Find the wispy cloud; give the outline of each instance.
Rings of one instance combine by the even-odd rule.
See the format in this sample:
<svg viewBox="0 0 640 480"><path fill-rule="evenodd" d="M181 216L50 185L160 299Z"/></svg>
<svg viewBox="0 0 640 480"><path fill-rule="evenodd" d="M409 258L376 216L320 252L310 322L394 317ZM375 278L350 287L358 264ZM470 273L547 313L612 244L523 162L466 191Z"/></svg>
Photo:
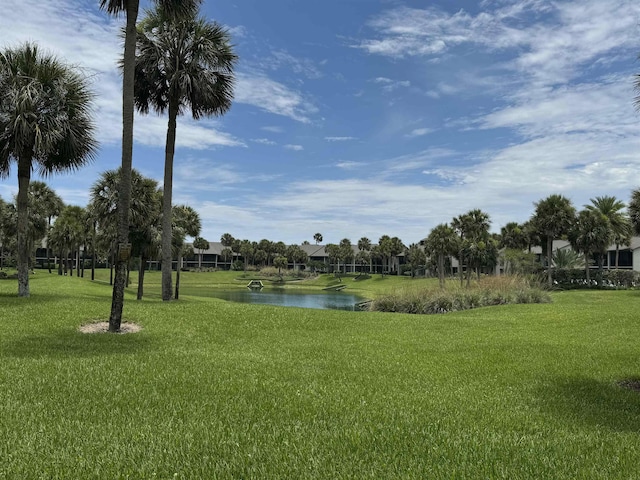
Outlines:
<svg viewBox="0 0 640 480"><path fill-rule="evenodd" d="M343 161L335 164L336 167L346 170L354 170L368 165L369 164L365 162L349 161Z"/></svg>
<svg viewBox="0 0 640 480"><path fill-rule="evenodd" d="M372 19L367 25L376 32L376 38L363 40L353 46L371 53L397 58L412 56L438 57L462 44L477 44L491 50L511 50L515 55L511 61L505 62L504 66L531 75L540 84L551 84L565 81L574 75L579 65L584 65L615 48L635 48L637 44L637 25L640 14L640 4L631 0L585 0L581 2L557 2L552 4L533 0L506 4L502 3L484 2L485 8L475 16L461 9L452 15L436 7L420 8L399 7L386 11Z"/></svg>
<svg viewBox="0 0 640 480"><path fill-rule="evenodd" d="M426 135L435 131L435 129L429 128L419 128L413 130L409 133L404 136L411 138L420 137Z"/></svg>
<svg viewBox="0 0 640 480"><path fill-rule="evenodd" d="M261 128L261 130L268 131L274 133L282 133L284 132L284 128L277 126L264 126L259 128Z"/></svg>
<svg viewBox="0 0 640 480"><path fill-rule="evenodd" d="M400 88L407 88L411 86L411 82L407 80L393 80L389 78L385 77L378 77L372 80L374 83L382 85L382 89L387 92L391 92Z"/></svg>
<svg viewBox="0 0 640 480"><path fill-rule="evenodd" d="M241 73L236 76L238 80L235 93L235 101L252 105L274 114L284 116L303 123L309 123L313 114L317 113L318 109L300 93L289 88L283 84L273 80L262 74L255 74Z"/></svg>
<svg viewBox="0 0 640 480"><path fill-rule="evenodd" d="M357 138L356 137L348 136L328 136L323 138L329 142L339 142L356 140Z"/></svg>
<svg viewBox="0 0 640 480"><path fill-rule="evenodd" d="M251 141L259 144L272 146L277 144L276 142L265 138L259 138L255 139L252 139Z"/></svg>
<svg viewBox="0 0 640 480"><path fill-rule="evenodd" d="M292 144L288 144L283 146L285 147L283 148L295 151L300 151L304 150L304 147L302 145Z"/></svg>

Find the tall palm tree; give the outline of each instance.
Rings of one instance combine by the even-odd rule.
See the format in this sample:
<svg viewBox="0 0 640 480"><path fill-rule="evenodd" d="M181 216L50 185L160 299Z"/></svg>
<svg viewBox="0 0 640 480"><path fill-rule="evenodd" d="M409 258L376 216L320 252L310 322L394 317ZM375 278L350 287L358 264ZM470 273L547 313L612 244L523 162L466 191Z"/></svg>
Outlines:
<svg viewBox="0 0 640 480"><path fill-rule="evenodd" d="M552 287L552 254L553 240L567 234L571 228L575 220L576 212L570 200L559 194L553 194L548 197L540 201L535 204L536 208L531 221L540 235L546 237L546 250L548 285Z"/></svg>
<svg viewBox="0 0 640 480"><path fill-rule="evenodd" d="M321 233L320 233L315 233L313 237L316 244L317 246L321 241L322 243L323 237Z"/></svg>
<svg viewBox="0 0 640 480"><path fill-rule="evenodd" d="M32 170L36 167L43 176L62 171L77 169L85 164L94 156L97 144L94 137L94 126L90 114L93 96L85 79L71 67L51 56L42 54L36 44L26 43L14 49L9 48L0 53L0 156L0 176L8 176L11 163L16 162L18 174L17 218L18 254L18 294L22 297L29 297L28 259L29 255L27 238L28 212L28 190Z"/></svg>
<svg viewBox="0 0 640 480"><path fill-rule="evenodd" d="M147 114L151 108L159 113L169 112L165 155L162 239L162 298L166 301L171 299L171 221L173 166L175 147L177 116L190 109L193 118L198 119L204 116L218 116L223 114L231 107L234 81L233 69L237 58L232 49L228 32L219 25L198 17L198 9L194 8L179 19L167 17L165 10L161 7L149 12L138 28L135 91L135 102L139 111Z"/></svg>
<svg viewBox="0 0 640 480"><path fill-rule="evenodd" d="M620 245L627 245L630 243L632 234L632 226L628 216L624 211L626 206L623 202L619 200L614 196L604 196L591 199L592 205L585 205L586 209L599 212L605 216L609 221L611 238L616 247L615 268L618 269L619 251Z"/></svg>
<svg viewBox="0 0 640 480"><path fill-rule="evenodd" d="M175 299L179 300L180 271L181 271L185 237L196 237L200 234L201 226L201 222L199 214L191 207L187 205L179 205L173 207L172 212L173 235L172 246L177 258L175 293Z"/></svg>
<svg viewBox="0 0 640 480"><path fill-rule="evenodd" d="M121 164L122 174L120 181L121 203L119 207L118 239L119 245L126 245L128 241L129 227L129 211L131 195L131 182L133 139L134 98L134 82L136 43L136 25L139 8L139 0L99 0L100 8L115 16L124 13L126 18L126 25L124 31L124 51L121 67L123 74L123 92L122 125L123 130L122 149L122 160ZM109 322L109 331L116 332L120 330L123 307L127 264L127 255L118 255L118 262L116 278L113 289L112 304ZM155 0L155 3L162 6L168 16L178 17L200 5L201 0Z"/></svg>

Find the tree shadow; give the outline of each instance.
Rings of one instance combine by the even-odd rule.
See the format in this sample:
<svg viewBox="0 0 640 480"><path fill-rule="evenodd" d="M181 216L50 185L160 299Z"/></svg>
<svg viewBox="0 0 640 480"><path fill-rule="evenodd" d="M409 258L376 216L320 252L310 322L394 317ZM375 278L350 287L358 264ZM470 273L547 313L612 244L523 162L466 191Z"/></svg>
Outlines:
<svg viewBox="0 0 640 480"><path fill-rule="evenodd" d="M3 342L0 348L0 357L31 358L39 358L43 357L58 358L89 357L132 354L151 349L153 345L150 337L143 332L127 334L100 333L84 334L76 330L62 330L49 333L23 336L17 339Z"/></svg>
<svg viewBox="0 0 640 480"><path fill-rule="evenodd" d="M572 424L577 423L608 428L617 432L640 432L640 393L624 386L620 383L638 378L621 376L619 381L604 381L586 377L578 378L561 378L550 384L545 385L536 392L536 399L541 411L556 417L559 422Z"/></svg>

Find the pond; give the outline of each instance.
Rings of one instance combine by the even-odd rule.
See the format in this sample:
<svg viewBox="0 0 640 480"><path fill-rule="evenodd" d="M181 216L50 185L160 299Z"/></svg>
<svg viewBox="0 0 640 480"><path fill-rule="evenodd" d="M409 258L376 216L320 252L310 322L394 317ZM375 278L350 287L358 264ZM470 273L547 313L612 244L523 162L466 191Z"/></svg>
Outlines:
<svg viewBox="0 0 640 480"><path fill-rule="evenodd" d="M211 288L189 289L188 295L192 295L212 297L234 302L298 307L316 309L332 309L354 311L361 310L355 305L365 300L359 296L342 292L325 292L319 293L315 291L278 288L248 289L232 289L226 290Z"/></svg>

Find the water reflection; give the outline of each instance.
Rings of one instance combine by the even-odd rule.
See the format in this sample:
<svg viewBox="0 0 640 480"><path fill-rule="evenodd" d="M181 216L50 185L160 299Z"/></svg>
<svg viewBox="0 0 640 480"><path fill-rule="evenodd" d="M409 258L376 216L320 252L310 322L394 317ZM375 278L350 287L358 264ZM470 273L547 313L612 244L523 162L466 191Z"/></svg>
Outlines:
<svg viewBox="0 0 640 480"><path fill-rule="evenodd" d="M360 310L356 305L365 299L356 295L340 292L327 292L319 293L286 289L262 288L264 289L240 289L224 290L214 289L200 290L188 293L194 295L219 298L224 300L242 303L264 304L282 306L289 306L316 309L332 309L354 311Z"/></svg>

